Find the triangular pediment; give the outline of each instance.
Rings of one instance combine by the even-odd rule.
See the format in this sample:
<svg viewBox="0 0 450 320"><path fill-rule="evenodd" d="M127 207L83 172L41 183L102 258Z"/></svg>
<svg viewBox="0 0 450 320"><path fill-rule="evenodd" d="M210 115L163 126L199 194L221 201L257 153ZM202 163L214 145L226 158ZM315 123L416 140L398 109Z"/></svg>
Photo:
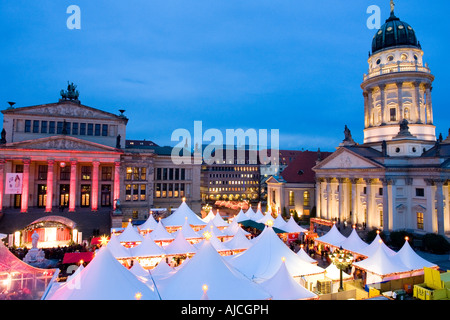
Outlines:
<svg viewBox="0 0 450 320"><path fill-rule="evenodd" d="M20 149L43 150L59 150L63 151L67 150L82 151L113 152L121 152L119 149L89 141L77 138L70 136L62 135L54 136L48 137L5 144L1 146L6 149Z"/></svg>
<svg viewBox="0 0 450 320"><path fill-rule="evenodd" d="M64 118L77 118L92 119L115 120L126 120L125 117L117 115L71 101L59 101L61 102L25 107L15 108L3 110L2 113L7 114L26 115L59 117Z"/></svg>
<svg viewBox="0 0 450 320"><path fill-rule="evenodd" d="M266 183L273 183L280 184L278 183L283 183L286 181L283 181L281 177L281 180L280 177L276 176L273 176L269 177L266 181Z"/></svg>
<svg viewBox="0 0 450 320"><path fill-rule="evenodd" d="M383 166L372 160L356 153L344 147L340 148L331 155L314 167L314 170L324 169L328 170L329 169L374 169L383 168Z"/></svg>

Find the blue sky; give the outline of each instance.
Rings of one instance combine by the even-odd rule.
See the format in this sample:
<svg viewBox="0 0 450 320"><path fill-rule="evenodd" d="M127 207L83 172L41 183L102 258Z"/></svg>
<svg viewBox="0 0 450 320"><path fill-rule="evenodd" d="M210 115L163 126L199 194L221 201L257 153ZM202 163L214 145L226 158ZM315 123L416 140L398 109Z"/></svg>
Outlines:
<svg viewBox="0 0 450 320"><path fill-rule="evenodd" d="M366 22L370 15L365 12L370 5L379 5L382 11L382 22L389 17L389 0L238 0L135 0L131 1L67 0L2 0L0 4L0 65L2 84L0 88L0 107L5 110L8 101L15 101L17 107L56 102L69 81L77 83L82 104L118 114L118 109L125 109L128 117L127 139L149 139L161 145L176 145L169 140L174 129L185 128L193 133L194 121L202 121L204 130L210 128L225 129L279 129L281 149L334 150L344 137L344 125L348 125L356 142L363 143L363 98L360 86L363 75L368 70L367 59L375 30L367 29ZM436 131L446 137L450 125L447 95L450 90L450 66L448 62L450 1L396 0L396 15L414 28L425 53L424 57L436 78L433 91L433 102ZM81 8L81 30L68 30L66 8L74 4Z"/></svg>

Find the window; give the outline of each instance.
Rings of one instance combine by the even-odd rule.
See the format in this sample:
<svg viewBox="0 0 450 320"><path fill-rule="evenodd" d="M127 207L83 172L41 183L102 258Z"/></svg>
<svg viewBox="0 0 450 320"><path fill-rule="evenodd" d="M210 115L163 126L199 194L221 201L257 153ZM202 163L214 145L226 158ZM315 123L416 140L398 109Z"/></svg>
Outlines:
<svg viewBox="0 0 450 320"><path fill-rule="evenodd" d="M70 122L66 122L66 128L67 134L69 134L70 136L71 132L71 123Z"/></svg>
<svg viewBox="0 0 450 320"><path fill-rule="evenodd" d="M93 134L93 124L89 123L87 126L87 135L88 135L92 136Z"/></svg>
<svg viewBox="0 0 450 320"><path fill-rule="evenodd" d="M24 132L28 133L31 132L31 120L25 120L25 125Z"/></svg>
<svg viewBox="0 0 450 320"><path fill-rule="evenodd" d="M184 197L185 195L185 184L180 184L180 197Z"/></svg>
<svg viewBox="0 0 450 320"><path fill-rule="evenodd" d="M289 191L289 206L294 206L295 204L295 195L293 191Z"/></svg>
<svg viewBox="0 0 450 320"><path fill-rule="evenodd" d="M157 168L156 180L161 180L162 174L162 170L161 168Z"/></svg>
<svg viewBox="0 0 450 320"><path fill-rule="evenodd" d="M125 201L131 201L131 185L129 184L128 183L125 187Z"/></svg>
<svg viewBox="0 0 450 320"><path fill-rule="evenodd" d="M108 126L107 124L103 124L102 127L102 136L108 136Z"/></svg>
<svg viewBox="0 0 450 320"><path fill-rule="evenodd" d="M70 178L71 166L63 166L65 167L60 167L60 180L70 180Z"/></svg>
<svg viewBox="0 0 450 320"><path fill-rule="evenodd" d="M173 197L173 184L169 183L171 184L168 184L168 197L171 198Z"/></svg>
<svg viewBox="0 0 450 320"><path fill-rule="evenodd" d="M167 173L168 169L167 168L163 168L163 175L162 180L167 180L168 174Z"/></svg>
<svg viewBox="0 0 450 320"><path fill-rule="evenodd" d="M405 108L404 111L404 117L407 121L408 120L410 119L410 115L409 108Z"/></svg>
<svg viewBox="0 0 450 320"><path fill-rule="evenodd" d="M379 212L380 226L381 227L383 227L383 212L381 209Z"/></svg>
<svg viewBox="0 0 450 320"><path fill-rule="evenodd" d="M161 196L161 185L159 182L157 185L156 183L155 192L155 196L156 198L160 198Z"/></svg>
<svg viewBox="0 0 450 320"><path fill-rule="evenodd" d="M383 188L379 188L379 195L382 196L383 194Z"/></svg>
<svg viewBox="0 0 450 320"><path fill-rule="evenodd" d="M92 168L89 166L82 166L81 169L81 180L91 180L91 172Z"/></svg>
<svg viewBox="0 0 450 320"><path fill-rule="evenodd" d="M181 172L180 180L185 180L185 169L183 168L182 167Z"/></svg>
<svg viewBox="0 0 450 320"><path fill-rule="evenodd" d="M101 125L99 124L95 124L95 136L100 136Z"/></svg>
<svg viewBox="0 0 450 320"><path fill-rule="evenodd" d="M54 134L55 132L55 121L49 121L49 132L47 133L51 134Z"/></svg>
<svg viewBox="0 0 450 320"><path fill-rule="evenodd" d="M367 187L364 187L363 190L363 194L367 194Z"/></svg>
<svg viewBox="0 0 450 320"><path fill-rule="evenodd" d="M139 185L135 184L133 184L132 187L133 191L132 192L132 199L133 201L137 201L138 200L139 190Z"/></svg>
<svg viewBox="0 0 450 320"><path fill-rule="evenodd" d="M163 198L167 197L167 184L162 184L162 196Z"/></svg>
<svg viewBox="0 0 450 320"><path fill-rule="evenodd" d="M423 230L424 228L424 216L423 212L417 212L417 229Z"/></svg>
<svg viewBox="0 0 450 320"><path fill-rule="evenodd" d="M173 180L174 178L174 170L175 169L171 168L169 170L169 180Z"/></svg>
<svg viewBox="0 0 450 320"><path fill-rule="evenodd" d="M276 203L276 194L275 190L272 190L272 202Z"/></svg>
<svg viewBox="0 0 450 320"><path fill-rule="evenodd" d="M147 168L144 167L140 168L140 180L145 181L147 179L146 176L146 169Z"/></svg>
<svg viewBox="0 0 450 320"><path fill-rule="evenodd" d="M126 175L125 179L128 180L132 180L132 169L131 167L127 167L126 170Z"/></svg>
<svg viewBox="0 0 450 320"><path fill-rule="evenodd" d="M173 196L177 198L178 196L179 198L179 192L178 188L179 190L179 186L180 185L176 184L174 186L174 192Z"/></svg>
<svg viewBox="0 0 450 320"><path fill-rule="evenodd" d="M424 197L424 189L422 188L416 188L416 197Z"/></svg>
<svg viewBox="0 0 450 320"><path fill-rule="evenodd" d="M176 168L175 171L175 175L174 179L177 180L181 179L180 178L180 172L179 168Z"/></svg>
<svg viewBox="0 0 450 320"><path fill-rule="evenodd" d="M396 121L396 110L395 108L391 108L390 111L390 121Z"/></svg>
<svg viewBox="0 0 450 320"><path fill-rule="evenodd" d="M48 127L47 129L48 122L46 121L41 121L41 133L47 133Z"/></svg>
<svg viewBox="0 0 450 320"><path fill-rule="evenodd" d="M39 165L38 168L38 180L45 180L47 179L47 175L48 167L47 165Z"/></svg>
<svg viewBox="0 0 450 320"><path fill-rule="evenodd" d="M112 179L112 167L102 167L102 176L101 176L103 181L111 181Z"/></svg>
<svg viewBox="0 0 450 320"><path fill-rule="evenodd" d="M72 126L72 135L78 135L78 131L79 125L78 123L73 123Z"/></svg>
<svg viewBox="0 0 450 320"><path fill-rule="evenodd" d="M310 192L308 191L304 191L303 196L303 206L305 207L309 207L310 205Z"/></svg>
<svg viewBox="0 0 450 320"><path fill-rule="evenodd" d="M80 123L80 133L78 134L82 135L86 135L86 123Z"/></svg>
<svg viewBox="0 0 450 320"><path fill-rule="evenodd" d="M57 123L57 132L55 133L60 134L62 133L63 126L63 122L59 121Z"/></svg>
<svg viewBox="0 0 450 320"><path fill-rule="evenodd" d="M138 210L133 210L132 213L132 219L138 219Z"/></svg>
<svg viewBox="0 0 450 320"><path fill-rule="evenodd" d="M37 120L33 120L33 133L39 133L39 121Z"/></svg>

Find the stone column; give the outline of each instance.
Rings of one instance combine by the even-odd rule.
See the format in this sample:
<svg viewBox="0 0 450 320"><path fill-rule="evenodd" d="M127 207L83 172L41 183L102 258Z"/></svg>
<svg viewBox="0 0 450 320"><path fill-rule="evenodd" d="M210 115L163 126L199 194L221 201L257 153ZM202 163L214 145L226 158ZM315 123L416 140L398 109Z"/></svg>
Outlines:
<svg viewBox="0 0 450 320"><path fill-rule="evenodd" d="M358 223L358 210L359 212L358 205L358 196L359 198L358 189L358 184L357 186L358 179L354 178L352 178L351 180L350 178L351 184L351 191L352 199L351 203L352 221L352 225Z"/></svg>
<svg viewBox="0 0 450 320"><path fill-rule="evenodd" d="M450 217L449 198L449 181L447 180L443 187L444 197L444 227L446 231L450 230Z"/></svg>
<svg viewBox="0 0 450 320"><path fill-rule="evenodd" d="M327 201L327 208L326 219L330 220L332 217L331 213L332 211L332 195L331 184L332 178L326 178L327 186L326 185Z"/></svg>
<svg viewBox="0 0 450 320"><path fill-rule="evenodd" d="M404 119L403 100L403 92L402 90L403 86L403 82L399 81L395 84L397 84L397 89L398 107L398 112L399 114L397 118L398 121L402 121Z"/></svg>
<svg viewBox="0 0 450 320"><path fill-rule="evenodd" d="M363 92L364 102L364 114L365 124L365 128L368 128L370 125L370 113L368 97L369 95L367 91L365 91Z"/></svg>
<svg viewBox="0 0 450 320"><path fill-rule="evenodd" d="M443 185L445 181L441 179L437 179L436 181L435 179L436 189L436 197L437 205L436 203L437 215L437 224L438 230L437 230L439 235L445 236L444 214L444 200L443 189Z"/></svg>
<svg viewBox="0 0 450 320"><path fill-rule="evenodd" d="M386 123L386 116L385 99L385 90L386 86L385 84L381 84L380 87L380 94L381 100L380 98L381 104L381 113L382 117L381 121L381 125L385 125Z"/></svg>
<svg viewBox="0 0 450 320"><path fill-rule="evenodd" d="M47 181L46 202L46 207L45 212L49 213L52 212L53 199L53 195L54 175L54 160L48 160L47 163L48 163L47 176Z"/></svg>
<svg viewBox="0 0 450 320"><path fill-rule="evenodd" d="M423 123L423 117L421 108L420 89L420 82L414 82L415 96L416 111L417 117L417 123Z"/></svg>
<svg viewBox="0 0 450 320"><path fill-rule="evenodd" d="M392 188L393 180L391 179L381 179L383 188L383 230L388 232L388 231L392 230L393 216L393 205Z"/></svg>
<svg viewBox="0 0 450 320"><path fill-rule="evenodd" d="M0 162L0 212L4 211L3 210L3 201L4 191L5 175L4 173L5 169L5 165L6 161L3 159L1 159Z"/></svg>
<svg viewBox="0 0 450 320"><path fill-rule="evenodd" d="M69 207L69 212L75 212L77 189L77 161L71 161L70 183Z"/></svg>
<svg viewBox="0 0 450 320"><path fill-rule="evenodd" d="M368 228L370 228L374 227L373 223L374 219L374 200L373 189L372 185L374 181L373 180L375 179L365 179L366 183L367 199L367 219L366 223Z"/></svg>
<svg viewBox="0 0 450 320"><path fill-rule="evenodd" d="M317 217L321 217L321 182L319 178L316 178L316 191L315 189L316 194L315 199L316 197L316 215Z"/></svg>
<svg viewBox="0 0 450 320"><path fill-rule="evenodd" d="M339 187L339 211L338 209L339 214L339 218L341 222L343 222L345 217L344 216L344 207L345 201L344 184L345 180L344 178L340 178L338 179Z"/></svg>
<svg viewBox="0 0 450 320"><path fill-rule="evenodd" d="M371 89L368 89L369 94L368 95L368 109L369 123L369 127L376 125L372 119L373 107L373 88L369 88Z"/></svg>
<svg viewBox="0 0 450 320"><path fill-rule="evenodd" d="M424 230L428 232L435 233L437 232L437 220L435 215L436 203L436 191L434 186L435 182L433 179L423 179L426 183L425 195L427 202L426 204L427 210L424 214Z"/></svg>
<svg viewBox="0 0 450 320"><path fill-rule="evenodd" d="M100 162L98 161L93 161L92 164L93 164L92 177L92 186L91 190L92 194L91 209L93 211L97 211L98 209L98 205L99 185L99 166Z"/></svg>
<svg viewBox="0 0 450 320"><path fill-rule="evenodd" d="M115 204L113 206L115 211L116 207L116 199L117 201L120 197L120 162L115 162L114 181L114 201L113 203Z"/></svg>
<svg viewBox="0 0 450 320"><path fill-rule="evenodd" d="M433 124L433 118L432 99L432 86L429 84L427 84L426 87L426 97L427 115L427 124Z"/></svg>
<svg viewBox="0 0 450 320"><path fill-rule="evenodd" d="M28 210L29 187L29 178L30 166L31 160L27 159L26 158L23 162L23 173L22 186L21 207L21 213L26 213Z"/></svg>

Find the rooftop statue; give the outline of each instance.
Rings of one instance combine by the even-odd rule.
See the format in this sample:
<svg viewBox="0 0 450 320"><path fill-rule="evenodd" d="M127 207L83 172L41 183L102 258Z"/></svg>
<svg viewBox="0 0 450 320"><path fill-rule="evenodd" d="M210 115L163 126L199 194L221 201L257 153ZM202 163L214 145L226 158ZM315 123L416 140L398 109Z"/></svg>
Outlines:
<svg viewBox="0 0 450 320"><path fill-rule="evenodd" d="M72 83L69 83L68 81L67 91L61 90L60 94L62 98L62 100L71 100L78 101L79 93L76 89L78 87Z"/></svg>

